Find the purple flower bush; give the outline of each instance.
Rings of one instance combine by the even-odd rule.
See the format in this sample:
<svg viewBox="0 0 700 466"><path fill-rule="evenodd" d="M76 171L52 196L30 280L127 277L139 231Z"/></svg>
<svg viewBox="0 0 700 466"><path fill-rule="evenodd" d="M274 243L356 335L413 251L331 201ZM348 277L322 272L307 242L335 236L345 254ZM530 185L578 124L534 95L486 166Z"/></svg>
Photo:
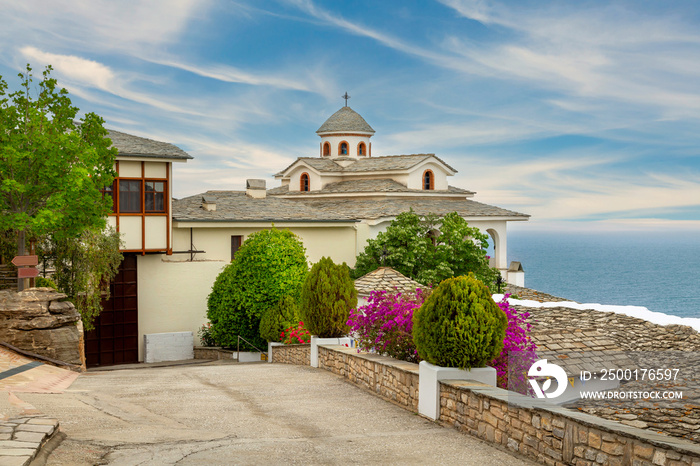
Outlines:
<svg viewBox="0 0 700 466"><path fill-rule="evenodd" d="M351 327L351 331L355 336L359 350L371 351L398 359L410 362L420 362L412 335L414 309L419 308L429 294L429 290L418 289L415 294L391 293L384 291L375 291L371 293L367 304L351 311L347 324Z"/></svg>
<svg viewBox="0 0 700 466"><path fill-rule="evenodd" d="M393 358L415 363L420 362L412 336L413 320L413 311L421 306L431 291L418 289L415 294L392 293L384 291L371 293L367 304L351 311L348 323L357 342L358 350L376 352ZM508 293L497 304L506 315L508 321L503 350L489 365L497 369L497 383L499 387L522 393L528 393L527 370L536 359L536 347L529 334L531 326L526 320L530 314L526 312L520 312L508 303Z"/></svg>
<svg viewBox="0 0 700 466"><path fill-rule="evenodd" d="M526 320L530 314L524 311L520 312L509 304L508 300L509 294L505 294L501 301L497 303L499 307L507 316L508 324L502 352L489 364L497 370L497 383L498 387L525 393L529 386L527 382L527 369L536 359L536 347L529 334L532 326ZM513 367L514 363L523 370L519 370Z"/></svg>

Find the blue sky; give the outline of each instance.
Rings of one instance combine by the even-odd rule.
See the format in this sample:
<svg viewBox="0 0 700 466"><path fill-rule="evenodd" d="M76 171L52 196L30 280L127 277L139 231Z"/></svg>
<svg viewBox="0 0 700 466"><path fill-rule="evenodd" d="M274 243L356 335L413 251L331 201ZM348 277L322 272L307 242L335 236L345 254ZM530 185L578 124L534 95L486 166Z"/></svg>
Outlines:
<svg viewBox="0 0 700 466"><path fill-rule="evenodd" d="M460 171L449 183L478 192L475 200L531 214L532 220L516 229L640 229L700 231L700 5L695 1L654 2L425 0L365 1L219 1L161 0L128 1L88 0L0 0L0 74L16 89L16 75L28 61L37 71L50 62L60 84L68 89L77 107L103 115L109 128L176 144L196 158L175 168L174 196L180 197L215 189L244 189L246 178L266 178L270 187L278 185L270 176L299 156L318 156L318 127L344 103L340 96L347 90L351 105L375 130L373 156L433 152Z"/></svg>

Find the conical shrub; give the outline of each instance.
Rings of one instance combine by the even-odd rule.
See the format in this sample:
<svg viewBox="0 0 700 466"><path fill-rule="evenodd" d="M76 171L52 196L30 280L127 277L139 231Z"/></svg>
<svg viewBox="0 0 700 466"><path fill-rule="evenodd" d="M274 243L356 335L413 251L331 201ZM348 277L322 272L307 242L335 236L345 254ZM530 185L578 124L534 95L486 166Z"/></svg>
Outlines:
<svg viewBox="0 0 700 466"><path fill-rule="evenodd" d="M508 318L492 299L487 287L471 273L467 276L462 276L443 280L418 310L414 311L413 319L413 338L420 358L435 365L465 369L483 367L500 353L503 347Z"/></svg>
<svg viewBox="0 0 700 466"><path fill-rule="evenodd" d="M319 262L313 265L303 284L301 298L301 313L305 327L313 335L323 338L345 337L349 330L347 323L350 310L357 306L357 292L349 273L349 267L345 264L336 264L329 258L323 257Z"/></svg>

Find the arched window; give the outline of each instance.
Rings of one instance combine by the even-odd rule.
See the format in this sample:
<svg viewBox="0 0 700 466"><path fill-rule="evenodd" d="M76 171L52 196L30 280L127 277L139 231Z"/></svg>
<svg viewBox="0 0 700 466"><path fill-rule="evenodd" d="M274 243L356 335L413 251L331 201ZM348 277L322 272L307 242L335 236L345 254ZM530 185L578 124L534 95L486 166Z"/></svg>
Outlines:
<svg viewBox="0 0 700 466"><path fill-rule="evenodd" d="M423 189L426 190L434 190L434 175L432 171L430 170L426 170L423 175Z"/></svg>
<svg viewBox="0 0 700 466"><path fill-rule="evenodd" d="M323 156L330 156L331 147L329 142L325 142L323 146Z"/></svg>
<svg viewBox="0 0 700 466"><path fill-rule="evenodd" d="M358 147L357 152L358 156L365 156L366 154L366 147L364 142L360 142L358 145Z"/></svg>
<svg viewBox="0 0 700 466"><path fill-rule="evenodd" d="M339 152L338 150L339 155L344 156L342 155L347 156L348 154L348 143L344 141L339 144Z"/></svg>
<svg viewBox="0 0 700 466"><path fill-rule="evenodd" d="M300 178L300 191L309 191L310 189L309 176L307 173L303 173Z"/></svg>

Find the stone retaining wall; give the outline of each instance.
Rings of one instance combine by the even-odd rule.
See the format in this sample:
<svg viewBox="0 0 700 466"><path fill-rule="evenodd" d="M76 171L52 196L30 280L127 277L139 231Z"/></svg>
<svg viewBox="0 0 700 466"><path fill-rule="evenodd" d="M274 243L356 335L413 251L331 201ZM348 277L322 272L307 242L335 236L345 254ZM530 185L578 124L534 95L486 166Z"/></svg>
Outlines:
<svg viewBox="0 0 700 466"><path fill-rule="evenodd" d="M194 346L194 359L206 359L210 360L231 359L235 359L235 351L230 350L226 350L219 347L200 347Z"/></svg>
<svg viewBox="0 0 700 466"><path fill-rule="evenodd" d="M441 422L477 437L544 464L562 466L566 464L583 465L621 465L700 466L700 446L683 440L647 431L583 413L559 407L512 392L470 381L444 381L440 383L441 397ZM345 377L349 381L417 413L418 397L418 365L366 353L357 353L357 349L331 345L319 346L319 367Z"/></svg>
<svg viewBox="0 0 700 466"><path fill-rule="evenodd" d="M351 382L413 411L418 412L418 364L410 363L379 355L367 353L357 353L356 348L338 347L345 349L340 350L319 346L319 367L345 377Z"/></svg>
<svg viewBox="0 0 700 466"><path fill-rule="evenodd" d="M310 366L310 353L311 351L310 344L297 344L295 345L290 345L272 346L271 348L272 354L270 354L271 362L276 363L300 365Z"/></svg>

